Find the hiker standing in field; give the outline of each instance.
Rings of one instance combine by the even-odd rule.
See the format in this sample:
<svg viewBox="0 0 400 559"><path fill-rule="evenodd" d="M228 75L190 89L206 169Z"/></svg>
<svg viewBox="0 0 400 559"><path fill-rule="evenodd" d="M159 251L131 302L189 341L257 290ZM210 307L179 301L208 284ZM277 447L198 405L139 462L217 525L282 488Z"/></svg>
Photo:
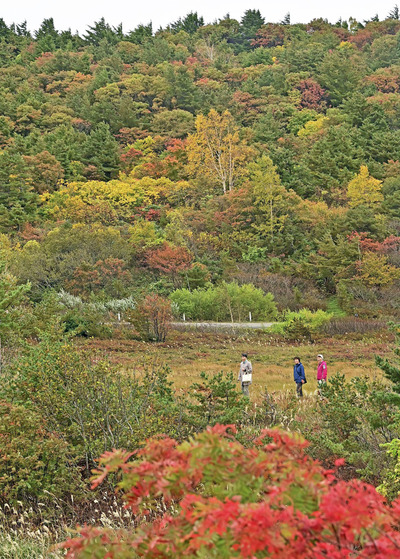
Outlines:
<svg viewBox="0 0 400 559"><path fill-rule="evenodd" d="M242 381L241 382L242 391L244 396L249 397L249 387L252 382L252 366L251 362L247 358L247 354L243 353L238 377L238 381Z"/></svg>
<svg viewBox="0 0 400 559"><path fill-rule="evenodd" d="M304 367L301 362L300 357L295 357L294 360L294 380L296 383L296 389L297 397L303 397L303 384L307 383L305 375Z"/></svg>
<svg viewBox="0 0 400 559"><path fill-rule="evenodd" d="M327 376L327 366L326 362L325 362L322 354L318 354L317 359L318 364L317 373L317 380L319 389L323 384L327 383L326 382Z"/></svg>

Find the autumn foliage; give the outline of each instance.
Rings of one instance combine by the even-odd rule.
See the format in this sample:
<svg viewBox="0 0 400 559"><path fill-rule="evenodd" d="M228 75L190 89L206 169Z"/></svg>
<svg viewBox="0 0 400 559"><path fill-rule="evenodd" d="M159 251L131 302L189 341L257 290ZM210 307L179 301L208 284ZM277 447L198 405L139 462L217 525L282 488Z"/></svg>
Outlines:
<svg viewBox="0 0 400 559"><path fill-rule="evenodd" d="M81 517L94 522L81 481L101 453L115 447L137 449L144 440L161 432L182 441L212 423L239 423L246 449L222 431L210 431L183 445L168 440L151 441L133 462L121 453L102 459L102 468L118 467L128 506L138 514L137 532L81 531L88 536L69 546L80 557L236 557L334 557L398 556L395 512L386 508L372 488L356 483L339 483L303 454L302 445L284 436L266 434L258 445L247 447L266 421L300 431L310 442L309 454L329 463L343 455L349 463L346 473L374 483L392 500L398 493L397 446L381 447L390 440L400 440L398 413L379 403L378 385L338 381L324 404L311 398L313 413L302 415L303 405L278 394L273 413L265 408L270 399L260 376L250 404L243 401L237 382L212 369L218 362L230 368L244 349L274 367L289 367L291 351L275 357L287 341L342 334L348 350L319 339L332 373L345 358L353 374L361 366L351 344L361 334L362 361L370 364L372 351L384 352L390 337L383 329L387 321L400 321L400 8L370 19L329 22L320 16L308 22L272 21L245 5L240 19L227 15L210 23L194 11L156 30L151 23L130 30L101 18L81 33L58 29L51 14L33 31L21 13L21 22L0 21L0 557L38 555L7 549L17 526L30 537L33 532L19 518L5 529L1 510L5 502L46 521L52 539L60 526ZM279 321L269 332L223 334L213 339L213 332L178 332L188 326L173 324L174 320L222 322ZM177 390L166 377L169 369L143 372L143 362L159 355L171 366ZM100 497L99 511L115 529L120 525L112 507ZM207 361L206 374L189 388L187 379Z"/></svg>
<svg viewBox="0 0 400 559"><path fill-rule="evenodd" d="M127 313L126 318L133 324L140 335L147 340L154 340L160 342L164 342L171 327L172 314L170 301L154 293L145 296L138 304L134 311Z"/></svg>
<svg viewBox="0 0 400 559"><path fill-rule="evenodd" d="M331 559L358 557L391 558L400 556L400 542L399 523L400 501L395 501L390 509L373 487L359 481L338 481L333 470L324 470L321 465L305 454L306 441L276 430L265 430L251 447L244 447L233 437L235 427L216 425L182 444L167 438L149 440L144 448L134 453L118 451L103 454L92 487L97 487L109 474L117 472L120 477L118 488L123 492L126 505L136 516L137 522L134 530L114 531L102 528L81 528L79 537L71 539L64 544L69 559L80 559L92 557L127 558L234 557L253 558L257 557ZM336 467L340 468L345 461L337 460Z"/></svg>
<svg viewBox="0 0 400 559"><path fill-rule="evenodd" d="M174 247L166 243L161 247L149 252L146 258L147 265L152 269L170 276L174 281L178 274L188 270L192 261L192 257L185 247Z"/></svg>

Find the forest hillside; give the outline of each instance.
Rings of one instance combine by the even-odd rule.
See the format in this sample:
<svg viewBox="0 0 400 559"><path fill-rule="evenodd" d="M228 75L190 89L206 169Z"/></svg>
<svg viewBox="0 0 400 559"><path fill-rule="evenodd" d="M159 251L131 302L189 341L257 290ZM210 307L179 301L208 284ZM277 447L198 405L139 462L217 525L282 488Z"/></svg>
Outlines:
<svg viewBox="0 0 400 559"><path fill-rule="evenodd" d="M52 19L44 20L40 28L31 34L25 23L9 26L0 20L0 219L2 251L9 270L22 283L31 282L30 299L37 304L50 291L104 302L155 292L166 297L179 290L174 299L189 318L222 319L205 310L195 310L187 292L224 283L251 284L272 296L279 310L326 309L333 296L344 312L361 316L399 315L400 257L400 24L396 7L386 20L328 22L319 18L307 24L291 25L289 15L282 23L267 23L258 10L247 10L240 21L227 17L210 25L194 12L155 33L149 23L126 33L100 19L82 36L56 30Z"/></svg>

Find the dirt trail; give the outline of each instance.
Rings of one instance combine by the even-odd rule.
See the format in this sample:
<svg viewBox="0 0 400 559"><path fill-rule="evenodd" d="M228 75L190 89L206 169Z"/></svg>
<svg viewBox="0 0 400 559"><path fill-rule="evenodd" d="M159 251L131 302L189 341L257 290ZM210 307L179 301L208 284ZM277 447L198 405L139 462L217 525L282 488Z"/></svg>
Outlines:
<svg viewBox="0 0 400 559"><path fill-rule="evenodd" d="M217 329L225 329L229 328L236 329L234 328L245 329L263 329L271 327L275 323L269 322L173 322L172 326L181 328L188 327L186 328Z"/></svg>

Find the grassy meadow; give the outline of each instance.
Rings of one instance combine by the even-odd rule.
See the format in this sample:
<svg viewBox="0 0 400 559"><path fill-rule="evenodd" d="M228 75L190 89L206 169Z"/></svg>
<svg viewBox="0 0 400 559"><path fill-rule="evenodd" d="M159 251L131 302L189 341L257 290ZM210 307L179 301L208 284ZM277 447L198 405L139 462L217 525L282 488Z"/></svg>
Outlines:
<svg viewBox="0 0 400 559"><path fill-rule="evenodd" d="M192 383L200 380L200 373L204 371L208 374L216 373L220 371L237 373L242 352L246 351L253 365L252 399L259 400L266 389L273 392L294 389L293 374L293 357L299 355L304 365L308 382L304 392L313 392L316 387L316 357L318 353L323 353L328 365L328 376L337 373L345 374L346 378L358 376L381 377L381 372L375 364L374 355L390 355L393 336L386 331L365 335L353 334L332 338L320 338L313 342L296 343L285 341L262 331L252 331L236 334L196 331L173 331L165 343L150 343L134 340L103 340L93 339L86 342L89 347L106 356L123 370L135 370L140 375L150 367L167 366L171 369L170 378L177 390L185 391Z"/></svg>

